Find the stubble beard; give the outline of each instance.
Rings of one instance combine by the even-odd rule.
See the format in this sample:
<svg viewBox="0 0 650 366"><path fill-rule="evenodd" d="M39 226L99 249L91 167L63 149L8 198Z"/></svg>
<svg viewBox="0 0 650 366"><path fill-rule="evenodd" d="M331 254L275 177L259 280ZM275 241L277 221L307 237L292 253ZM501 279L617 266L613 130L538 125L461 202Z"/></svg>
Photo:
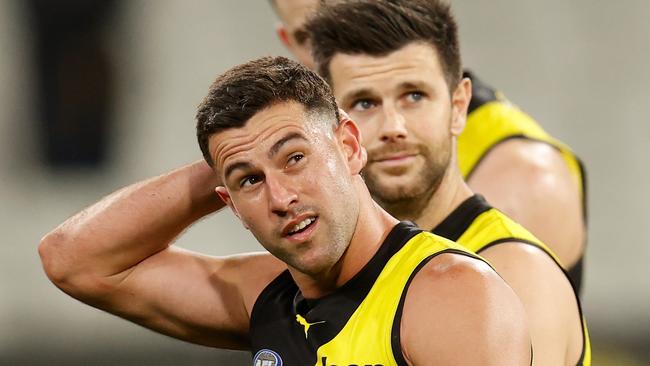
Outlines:
<svg viewBox="0 0 650 366"><path fill-rule="evenodd" d="M265 245L264 239L254 234L259 242L277 258L301 273L315 279L324 280L336 275L341 260L348 248L355 231L359 212L358 204L350 205L349 202L357 196L346 194L342 194L348 199L341 199L340 207L336 207L330 210L337 216L314 209L315 212L320 212L319 217L320 232L310 240L301 244L299 248L293 247L285 248L267 240Z"/></svg>
<svg viewBox="0 0 650 366"><path fill-rule="evenodd" d="M433 196L438 189L449 167L451 160L451 141L445 140L444 145L437 149L439 154L434 154L428 146L420 145L420 154L426 161L413 181L397 186L390 186L383 182L381 174L373 173L371 169L364 171L365 181L374 199L392 215L401 220L410 220L414 221L421 216L423 212L428 206Z"/></svg>

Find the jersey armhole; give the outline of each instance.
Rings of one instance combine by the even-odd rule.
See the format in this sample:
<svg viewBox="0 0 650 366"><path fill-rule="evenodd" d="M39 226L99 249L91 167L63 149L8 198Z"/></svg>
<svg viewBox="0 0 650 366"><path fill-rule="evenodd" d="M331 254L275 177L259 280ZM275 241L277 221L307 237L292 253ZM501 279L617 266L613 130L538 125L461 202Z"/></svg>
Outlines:
<svg viewBox="0 0 650 366"><path fill-rule="evenodd" d="M401 329L401 321L405 299L412 280L429 261L440 254L451 253L464 255L471 258L480 259L480 258L470 253L454 249L447 249L433 254L423 259L411 273L405 285L401 295L397 310L395 314L391 331L391 347L393 356L398 366L408 366L402 351L401 342L401 337L400 333Z"/></svg>
<svg viewBox="0 0 650 366"><path fill-rule="evenodd" d="M499 244L507 242L515 242L527 245L530 245L539 249L555 262L557 266L562 272L572 286L578 309L581 324L583 345L581 355L576 365L577 366L583 366L587 350L590 349L590 341L588 338L588 333L580 299L578 291L568 270L564 269L557 259L552 255L543 247L532 241L512 237L510 238L502 238L486 245L477 252L480 256L480 252Z"/></svg>
<svg viewBox="0 0 650 366"><path fill-rule="evenodd" d="M284 286L287 286L287 280L291 280L291 276L288 270L284 270L261 291L254 303L251 312L249 326L249 333L253 334L252 333L253 329L253 325L259 320L262 304L270 300L271 297L274 292Z"/></svg>

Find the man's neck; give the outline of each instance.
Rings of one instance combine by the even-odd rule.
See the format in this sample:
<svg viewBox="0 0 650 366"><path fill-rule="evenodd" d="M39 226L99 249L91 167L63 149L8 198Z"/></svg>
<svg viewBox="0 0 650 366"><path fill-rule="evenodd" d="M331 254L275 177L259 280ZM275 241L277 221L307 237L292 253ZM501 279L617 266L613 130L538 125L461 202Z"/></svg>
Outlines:
<svg viewBox="0 0 650 366"><path fill-rule="evenodd" d="M473 193L463 179L457 166L453 159L450 166L437 189L430 197L424 208L418 216L412 220L421 228L425 230L430 230L434 228L439 224L457 208L460 204L473 195Z"/></svg>

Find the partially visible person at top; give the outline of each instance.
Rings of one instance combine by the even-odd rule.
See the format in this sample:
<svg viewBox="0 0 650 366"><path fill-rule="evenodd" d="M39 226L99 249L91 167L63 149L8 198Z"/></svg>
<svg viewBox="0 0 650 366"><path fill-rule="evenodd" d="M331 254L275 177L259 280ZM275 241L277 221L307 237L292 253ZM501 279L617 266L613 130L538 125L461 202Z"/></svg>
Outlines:
<svg viewBox="0 0 650 366"><path fill-rule="evenodd" d="M457 142L459 170L472 190L482 194L490 203L521 224L551 248L569 274L573 287L580 293L583 271L583 263L586 246L586 176L581 162L570 148L544 131L533 119L508 101L502 94L484 83L472 72L465 70L463 76L472 80L472 97L468 109L467 123ZM311 41L305 26L308 18L323 4L336 4L347 0L269 0L280 21L276 29L279 38L298 61L315 70ZM374 28L374 23L366 25Z"/></svg>
<svg viewBox="0 0 650 366"><path fill-rule="evenodd" d="M235 67L216 79L197 112L197 136L205 161L197 162L119 190L67 220L45 237L38 248L47 274L59 288L81 301L170 336L213 347L251 350L254 365L496 365L531 365L532 355L525 310L514 292L485 261L455 243L394 218L374 202L360 174L367 160L357 125L339 111L327 83L308 68L282 57L265 57ZM213 257L175 247L171 242L192 223L227 205L269 253Z"/></svg>
<svg viewBox="0 0 650 366"><path fill-rule="evenodd" d="M455 241L486 258L512 287L523 302L529 320L536 365L590 365L590 345L586 325L582 317L579 300L557 258L539 239L505 215L492 207L479 195L475 195L464 181L456 162L457 137L463 130L471 94L471 81L461 75L461 61L456 23L447 4L433 0L387 1L383 0L357 0L322 6L315 17L305 26L314 48L314 57L320 73L329 83L340 106L358 123L363 137L362 142L368 153L368 163L362 172L373 198L397 219L413 221L420 227Z"/></svg>

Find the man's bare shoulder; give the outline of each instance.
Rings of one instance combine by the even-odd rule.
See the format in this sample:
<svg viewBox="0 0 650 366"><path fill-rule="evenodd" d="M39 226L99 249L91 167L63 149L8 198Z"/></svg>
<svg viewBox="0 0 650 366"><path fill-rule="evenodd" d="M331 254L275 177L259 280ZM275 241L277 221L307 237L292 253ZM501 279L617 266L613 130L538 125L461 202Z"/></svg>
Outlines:
<svg viewBox="0 0 650 366"><path fill-rule="evenodd" d="M488 301L490 293L500 291L504 284L502 280L486 262L472 256L454 253L443 253L431 259L414 277L409 287L407 299L412 298L416 299L421 297L431 304L436 303L444 308L450 304L450 300L455 299L457 305L462 305L466 302L472 306L482 307L481 301ZM457 311L452 306L450 310Z"/></svg>
<svg viewBox="0 0 650 366"><path fill-rule="evenodd" d="M507 284L482 260L454 253L445 253L435 257L416 274L408 289L402 315L400 334L404 356L410 364L418 365L459 363L463 364L510 365L528 365L530 361L530 339L523 307L517 297ZM467 345L471 345L473 352L467 353Z"/></svg>
<svg viewBox="0 0 650 366"><path fill-rule="evenodd" d="M518 180L525 180L527 184L531 183L537 186L552 183L558 184L564 182L574 185L569 169L562 157L560 151L547 143L528 139L510 139L498 144L486 154L468 181L475 183L483 176L516 176ZM551 177L555 181L548 181Z"/></svg>
<svg viewBox="0 0 650 366"><path fill-rule="evenodd" d="M519 296L526 309L536 352L536 359L542 364L576 363L582 353L583 345L582 322L578 301L569 281L557 263L553 260L551 256L538 247L518 242L511 242L492 246L481 253L494 267Z"/></svg>
<svg viewBox="0 0 650 366"><path fill-rule="evenodd" d="M475 192L480 193L493 205L521 224L553 249L568 269L581 257L584 247L583 201L578 183L572 175L560 152L552 146L546 143L524 139L511 139L496 146L486 155L467 182Z"/></svg>
<svg viewBox="0 0 650 366"><path fill-rule="evenodd" d="M486 249L479 252L481 256L488 260L502 276L504 271L511 271L521 278L550 277L556 278L561 282L568 282L561 268L551 255L538 246L526 243L515 241L510 242L505 242L490 246Z"/></svg>
<svg viewBox="0 0 650 366"><path fill-rule="evenodd" d="M568 279L559 265L550 255L538 247L520 242L506 242L491 247L479 253L488 260L505 280L515 291L527 307L538 311L537 317L546 318L546 322L550 323L557 318L561 324L566 325L573 321L580 330L580 313L576 296Z"/></svg>

